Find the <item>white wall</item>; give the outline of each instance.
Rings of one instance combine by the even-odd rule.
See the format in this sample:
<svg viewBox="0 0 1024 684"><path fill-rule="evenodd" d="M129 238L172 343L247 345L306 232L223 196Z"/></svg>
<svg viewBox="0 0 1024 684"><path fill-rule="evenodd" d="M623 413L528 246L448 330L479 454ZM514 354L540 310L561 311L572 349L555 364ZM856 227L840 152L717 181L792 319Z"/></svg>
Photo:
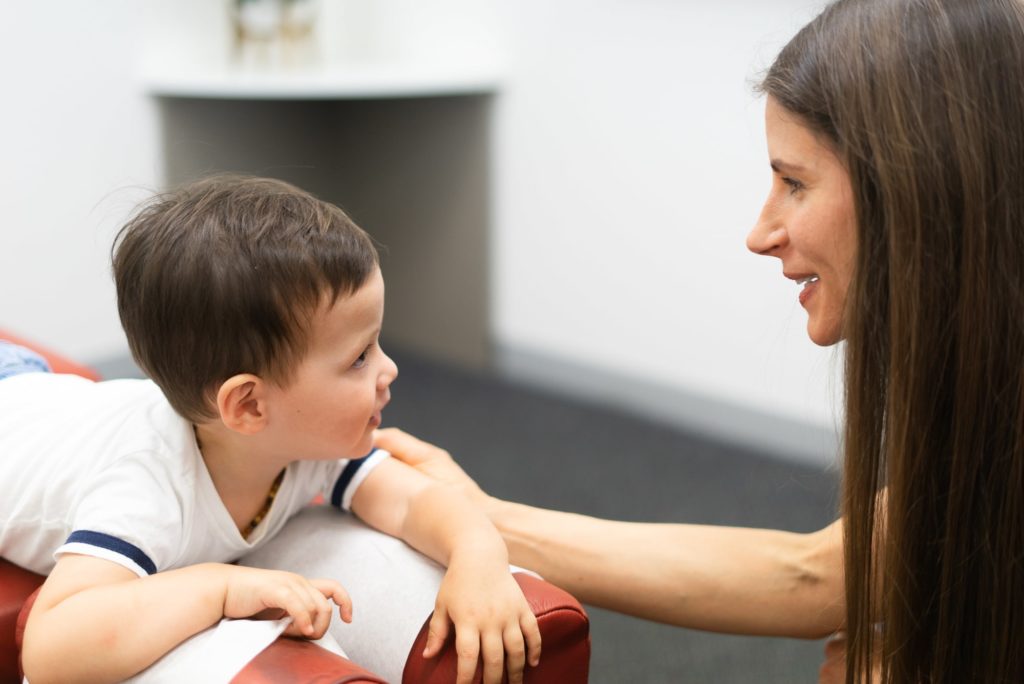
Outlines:
<svg viewBox="0 0 1024 684"><path fill-rule="evenodd" d="M752 93L751 80L822 3L799 0L732 0L720 3L599 0L522 0L502 3L508 43L509 77L502 98L496 246L497 336L503 345L566 358L623 376L822 426L833 425L832 381L836 352L817 348L807 339L796 286L782 278L779 262L748 254L743 241L759 210L770 179L763 134L763 101Z"/></svg>
<svg viewBox="0 0 1024 684"><path fill-rule="evenodd" d="M751 79L821 3L816 0L732 0L715 4L690 0L433 0L326 0L323 14L324 55L332 59L394 59L463 54L486 46L502 56L507 75L497 107L494 262L495 339L499 345L750 409L819 426L833 425L834 352L816 348L807 340L795 285L783 280L778 263L748 254L742 244L770 180L761 126L762 102L750 90ZM222 51L226 22L222 4L205 0L105 0L89 3L62 3L59 12L39 3L18 3L18 20L0 23L0 51L6 103L0 111L0 143L4 152L0 264L0 327L8 326L83 359L101 359L125 353L107 268L112 233L141 193L126 188L157 185L161 181L157 121L136 80L141 55L179 50Z"/></svg>
<svg viewBox="0 0 1024 684"><path fill-rule="evenodd" d="M104 0L85 3L13 3L0 23L0 80L3 90L3 105L0 109L0 188L0 328L8 327L81 358L100 358L124 349L109 273L109 247L114 232L128 210L158 179L154 113L132 83L142 6L132 0Z"/></svg>

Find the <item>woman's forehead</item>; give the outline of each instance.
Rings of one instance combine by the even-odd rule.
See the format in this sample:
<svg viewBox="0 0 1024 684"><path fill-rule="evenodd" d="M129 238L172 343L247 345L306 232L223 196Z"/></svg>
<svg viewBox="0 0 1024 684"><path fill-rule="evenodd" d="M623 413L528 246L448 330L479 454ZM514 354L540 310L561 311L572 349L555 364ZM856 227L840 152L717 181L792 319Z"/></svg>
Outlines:
<svg viewBox="0 0 1024 684"><path fill-rule="evenodd" d="M832 168L840 161L833 147L818 133L805 123L800 116L786 109L769 95L765 108L765 128L769 159L773 168L785 174L799 175L809 173L818 173Z"/></svg>

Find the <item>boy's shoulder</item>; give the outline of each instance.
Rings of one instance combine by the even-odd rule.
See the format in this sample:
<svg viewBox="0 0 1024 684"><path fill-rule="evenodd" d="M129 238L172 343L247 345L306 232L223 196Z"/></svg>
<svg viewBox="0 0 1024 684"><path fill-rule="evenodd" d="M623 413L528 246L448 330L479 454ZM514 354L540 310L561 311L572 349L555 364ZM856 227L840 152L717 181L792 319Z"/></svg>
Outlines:
<svg viewBox="0 0 1024 684"><path fill-rule="evenodd" d="M6 542L20 548L27 566L45 570L52 566L52 554L75 530L101 533L144 549L146 556L163 568L175 560L182 536L182 521L196 488L200 459L190 424L175 413L156 385L146 380L119 380L95 382L73 376L38 373L0 380L0 454L0 491L7 495L0 502L0 520L28 521L31 525L11 526L0 537L0 547ZM25 538L12 537L20 528ZM53 524L39 525L42 519Z"/></svg>
<svg viewBox="0 0 1024 684"><path fill-rule="evenodd" d="M46 373L29 373L0 380L0 434L5 444L52 448L66 445L73 450L89 444L92 455L117 453L132 449L146 450L146 444L175 452L184 447L191 436L191 425L175 412L158 386L148 379L121 379L96 382L73 375Z"/></svg>
<svg viewBox="0 0 1024 684"><path fill-rule="evenodd" d="M133 392L137 393L161 392L152 380L129 378L97 381L74 374L41 371L20 374L4 378L0 383L0 395L22 394L36 391L41 392L56 389L98 393Z"/></svg>
<svg viewBox="0 0 1024 684"><path fill-rule="evenodd" d="M19 375L0 380L0 405L5 412L16 411L24 415L45 412L56 418L78 419L99 418L110 415L124 415L128 412L149 407L170 406L159 387L149 379L120 379L101 381L95 381L75 375L39 372Z"/></svg>

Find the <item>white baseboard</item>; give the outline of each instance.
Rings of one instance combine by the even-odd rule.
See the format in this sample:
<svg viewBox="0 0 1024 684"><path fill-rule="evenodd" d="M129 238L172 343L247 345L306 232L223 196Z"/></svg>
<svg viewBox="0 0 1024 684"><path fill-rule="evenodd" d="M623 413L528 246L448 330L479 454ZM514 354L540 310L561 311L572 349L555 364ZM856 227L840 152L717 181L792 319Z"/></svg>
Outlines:
<svg viewBox="0 0 1024 684"><path fill-rule="evenodd" d="M833 430L756 410L639 378L622 375L572 360L515 346L497 345L494 362L502 377L566 396L625 411L787 460L822 467L835 467L838 462L838 436Z"/></svg>

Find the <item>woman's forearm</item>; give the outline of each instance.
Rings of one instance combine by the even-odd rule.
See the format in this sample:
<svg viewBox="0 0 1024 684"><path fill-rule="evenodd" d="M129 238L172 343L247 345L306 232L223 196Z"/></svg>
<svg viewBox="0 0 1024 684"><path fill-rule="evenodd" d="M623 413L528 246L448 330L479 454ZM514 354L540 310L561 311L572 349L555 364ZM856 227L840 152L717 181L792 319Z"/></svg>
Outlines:
<svg viewBox="0 0 1024 684"><path fill-rule="evenodd" d="M840 628L844 619L842 525L839 521L813 534L711 526L616 522L504 502L487 496L443 450L392 427L375 434L375 443L430 478L458 487L489 516L506 542L512 563L535 570L588 603L642 617L687 627L735 633L813 637L825 636Z"/></svg>
<svg viewBox="0 0 1024 684"><path fill-rule="evenodd" d="M587 603L640 617L691 628L722 632L815 638L827 635L840 628L844 617L841 522L813 534L800 534L770 530L697 525L617 522L494 500L487 507L488 513L505 540L513 563L534 570Z"/></svg>

